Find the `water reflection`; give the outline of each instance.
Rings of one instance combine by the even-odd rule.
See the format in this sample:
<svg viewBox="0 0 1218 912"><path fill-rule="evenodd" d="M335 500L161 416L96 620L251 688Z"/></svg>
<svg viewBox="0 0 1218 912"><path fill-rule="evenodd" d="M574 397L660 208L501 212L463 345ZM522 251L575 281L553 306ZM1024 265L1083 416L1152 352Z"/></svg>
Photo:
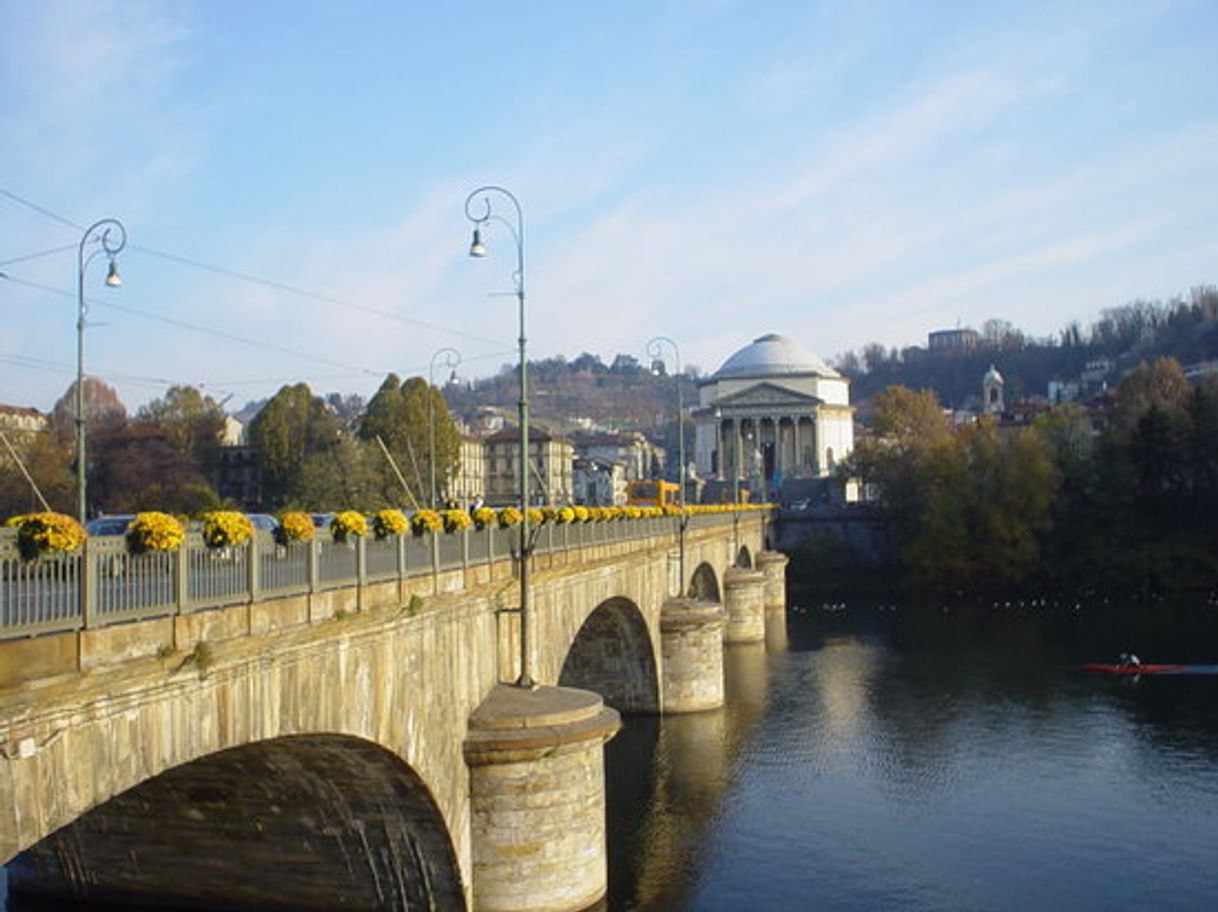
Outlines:
<svg viewBox="0 0 1218 912"><path fill-rule="evenodd" d="M1156 605L1157 617L1175 631L1171 637L1147 622L1144 608L1034 604L908 604L894 601L793 607L786 625L768 630L770 649L737 647L725 653L728 705L722 712L629 722L609 762L610 818L618 817L611 846L611 909L874 908L1019 909L1032 907L1201 908L1218 896L1218 876L1211 859L1218 828L1218 678L1111 679L1083 674L1078 663L1107 657L1130 645L1164 660L1218 660L1218 612L1179 605ZM616 799L634 776L633 808Z"/></svg>

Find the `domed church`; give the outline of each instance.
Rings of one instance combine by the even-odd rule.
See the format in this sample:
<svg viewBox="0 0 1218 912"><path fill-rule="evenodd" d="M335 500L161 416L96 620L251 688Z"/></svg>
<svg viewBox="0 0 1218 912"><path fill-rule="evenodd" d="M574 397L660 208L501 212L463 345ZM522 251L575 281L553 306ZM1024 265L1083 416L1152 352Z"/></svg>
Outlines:
<svg viewBox="0 0 1218 912"><path fill-rule="evenodd" d="M753 500L779 498L784 488L797 488L792 482L826 477L853 449L853 409L849 403L849 381L819 358L779 334L765 334L730 356L714 374L699 383L699 407L694 411L697 471L702 478L747 487Z"/></svg>

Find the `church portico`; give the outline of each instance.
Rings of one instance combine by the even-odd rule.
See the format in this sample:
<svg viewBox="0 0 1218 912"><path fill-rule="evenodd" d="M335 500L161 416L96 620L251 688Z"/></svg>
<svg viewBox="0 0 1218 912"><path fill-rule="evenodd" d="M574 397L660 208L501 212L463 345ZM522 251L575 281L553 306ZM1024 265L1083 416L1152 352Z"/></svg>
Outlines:
<svg viewBox="0 0 1218 912"><path fill-rule="evenodd" d="M699 473L746 489L757 498L770 499L788 481L820 478L832 473L835 464L850 453L853 445L853 410L849 404L848 380L820 360L781 336L773 334L760 337L727 360L718 372L700 385L700 405L694 412L696 433L696 457Z"/></svg>

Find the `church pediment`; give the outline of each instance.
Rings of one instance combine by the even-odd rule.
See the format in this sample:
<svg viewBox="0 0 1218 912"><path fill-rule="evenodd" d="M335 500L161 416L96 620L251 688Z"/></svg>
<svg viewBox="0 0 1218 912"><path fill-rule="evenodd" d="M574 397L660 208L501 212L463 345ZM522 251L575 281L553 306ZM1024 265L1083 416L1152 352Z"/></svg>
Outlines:
<svg viewBox="0 0 1218 912"><path fill-rule="evenodd" d="M786 407L794 408L799 407L806 408L820 404L822 400L817 397L767 381L758 383L726 396L716 399L713 404L721 408Z"/></svg>

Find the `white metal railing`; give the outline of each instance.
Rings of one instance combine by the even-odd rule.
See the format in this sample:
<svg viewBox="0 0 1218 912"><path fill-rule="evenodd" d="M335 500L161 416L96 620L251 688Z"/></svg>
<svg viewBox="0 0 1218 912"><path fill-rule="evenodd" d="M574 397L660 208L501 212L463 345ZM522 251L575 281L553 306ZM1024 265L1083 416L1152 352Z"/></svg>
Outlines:
<svg viewBox="0 0 1218 912"><path fill-rule="evenodd" d="M281 545L267 532L259 530L247 544L226 548L207 548L198 532L189 532L180 551L129 554L123 536L91 537L81 554L23 560L18 551L14 529L0 530L0 639L102 626L132 620L192 612L290 595L420 576L485 564L516 557L518 530L492 527L482 530L468 529L458 533L335 542L327 530L319 530L314 542ZM534 528L534 554L559 553L595 545L677 535L679 520L672 516L596 523L547 524ZM733 523L733 514L698 514L684 519L688 530Z"/></svg>

